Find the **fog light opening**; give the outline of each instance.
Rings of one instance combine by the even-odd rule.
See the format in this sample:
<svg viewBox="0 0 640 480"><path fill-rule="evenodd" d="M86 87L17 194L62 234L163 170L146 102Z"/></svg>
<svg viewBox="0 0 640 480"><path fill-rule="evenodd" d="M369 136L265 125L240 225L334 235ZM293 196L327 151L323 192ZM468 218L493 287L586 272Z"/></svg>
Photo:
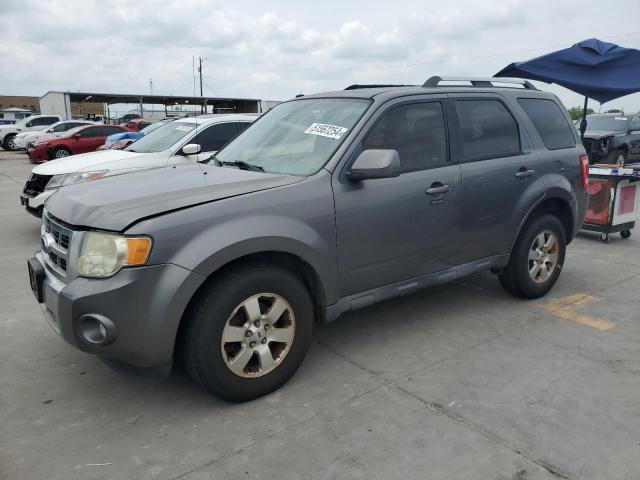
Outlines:
<svg viewBox="0 0 640 480"><path fill-rule="evenodd" d="M78 321L78 331L81 338L89 344L103 346L113 342L116 336L116 328L114 323L108 318L98 314L85 314L80 317Z"/></svg>

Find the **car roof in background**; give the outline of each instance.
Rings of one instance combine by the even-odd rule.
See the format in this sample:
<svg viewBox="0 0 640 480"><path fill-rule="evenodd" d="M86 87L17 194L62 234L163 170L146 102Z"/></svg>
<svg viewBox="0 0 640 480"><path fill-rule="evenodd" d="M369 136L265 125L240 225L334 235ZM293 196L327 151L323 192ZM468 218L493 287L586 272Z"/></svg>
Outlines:
<svg viewBox="0 0 640 480"><path fill-rule="evenodd" d="M635 116L638 113L633 113L613 112L609 112L605 113L598 113L588 114L587 117L624 117L626 118Z"/></svg>
<svg viewBox="0 0 640 480"><path fill-rule="evenodd" d="M175 122L186 123L208 124L213 123L233 121L254 121L260 114L206 114L208 115L203 115L191 117L187 117L176 119Z"/></svg>

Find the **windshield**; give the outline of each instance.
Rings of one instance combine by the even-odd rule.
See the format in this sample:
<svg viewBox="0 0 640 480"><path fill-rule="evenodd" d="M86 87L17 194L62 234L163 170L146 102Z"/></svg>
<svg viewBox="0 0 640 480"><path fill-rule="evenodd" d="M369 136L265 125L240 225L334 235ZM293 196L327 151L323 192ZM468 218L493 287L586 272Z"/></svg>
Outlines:
<svg viewBox="0 0 640 480"><path fill-rule="evenodd" d="M588 115L587 118L587 129L590 130L622 131L626 131L629 118L622 114L619 116L610 116Z"/></svg>
<svg viewBox="0 0 640 480"><path fill-rule="evenodd" d="M322 168L369 106L369 101L361 99L304 99L280 104L273 108L260 119L215 155L220 162L230 162L243 161L263 168L265 172L299 175L310 175Z"/></svg>
<svg viewBox="0 0 640 480"><path fill-rule="evenodd" d="M139 131L146 135L151 132L155 130L169 122L170 121L160 121L151 124Z"/></svg>
<svg viewBox="0 0 640 480"><path fill-rule="evenodd" d="M197 123L177 122L170 122L146 134L124 150L142 153L153 153L165 150L184 138L187 134L195 129Z"/></svg>

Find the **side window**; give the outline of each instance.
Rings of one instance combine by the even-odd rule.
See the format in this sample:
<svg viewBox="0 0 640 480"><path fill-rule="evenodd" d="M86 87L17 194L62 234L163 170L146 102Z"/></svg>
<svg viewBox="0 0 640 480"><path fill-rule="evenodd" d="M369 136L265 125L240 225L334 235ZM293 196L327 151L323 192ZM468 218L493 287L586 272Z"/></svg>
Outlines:
<svg viewBox="0 0 640 480"><path fill-rule="evenodd" d="M102 127L102 135L107 136L120 133L123 133L123 130L120 129L115 127L109 126L104 126L106 127Z"/></svg>
<svg viewBox="0 0 640 480"><path fill-rule="evenodd" d="M640 116L635 116L632 120L630 126L630 131L635 132L640 131Z"/></svg>
<svg viewBox="0 0 640 480"><path fill-rule="evenodd" d="M237 125L237 132L238 134L245 130L245 129L251 125L251 122L238 122Z"/></svg>
<svg viewBox="0 0 640 480"><path fill-rule="evenodd" d="M39 117L31 121L31 126L37 126L50 125L60 120L54 117Z"/></svg>
<svg viewBox="0 0 640 480"><path fill-rule="evenodd" d="M443 108L441 102L427 102L396 106L382 114L364 138L362 144L362 149L395 149L399 154L402 172L406 172L434 168L445 165L447 161L447 138Z"/></svg>
<svg viewBox="0 0 640 480"><path fill-rule="evenodd" d="M513 117L504 105L499 100L457 100L456 105L463 142L464 156L465 162L516 155L520 153L521 149L518 125Z"/></svg>
<svg viewBox="0 0 640 480"><path fill-rule="evenodd" d="M62 123L53 127L51 131L54 132L61 132L65 131L70 128L71 128L71 124L67 123Z"/></svg>
<svg viewBox="0 0 640 480"><path fill-rule="evenodd" d="M187 143L200 144L202 152L217 151L232 138L236 135L237 131L236 122L232 123L225 123L212 125L199 133L191 140Z"/></svg>
<svg viewBox="0 0 640 480"><path fill-rule="evenodd" d="M552 150L574 147L576 144L572 128L566 119L559 107L554 101L545 99L521 98L517 100L535 127L547 149Z"/></svg>
<svg viewBox="0 0 640 480"><path fill-rule="evenodd" d="M81 138L85 138L98 137L103 136L101 127L92 127L86 129L79 132Z"/></svg>

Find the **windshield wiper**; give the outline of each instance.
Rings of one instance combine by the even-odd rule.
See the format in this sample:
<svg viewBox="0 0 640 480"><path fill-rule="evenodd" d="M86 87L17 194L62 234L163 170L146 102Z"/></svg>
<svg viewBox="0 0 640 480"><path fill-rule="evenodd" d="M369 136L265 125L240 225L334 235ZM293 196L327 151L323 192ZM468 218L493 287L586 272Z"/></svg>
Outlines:
<svg viewBox="0 0 640 480"><path fill-rule="evenodd" d="M215 165L219 167L224 166L234 166L240 169L253 171L264 172L264 168L260 166L249 163L241 160L231 161L223 161L219 160L215 154L214 154L209 157L198 162L206 164L213 161Z"/></svg>
<svg viewBox="0 0 640 480"><path fill-rule="evenodd" d="M213 160L215 165L217 166L221 166L221 164L219 160L217 159L215 154L210 155L212 156L206 158L202 160L198 160L198 163L204 164L208 164L209 162Z"/></svg>
<svg viewBox="0 0 640 480"><path fill-rule="evenodd" d="M214 157L214 160L218 166L234 166L240 169L253 171L264 172L264 168L260 166L249 163L241 160L231 161L221 161Z"/></svg>

